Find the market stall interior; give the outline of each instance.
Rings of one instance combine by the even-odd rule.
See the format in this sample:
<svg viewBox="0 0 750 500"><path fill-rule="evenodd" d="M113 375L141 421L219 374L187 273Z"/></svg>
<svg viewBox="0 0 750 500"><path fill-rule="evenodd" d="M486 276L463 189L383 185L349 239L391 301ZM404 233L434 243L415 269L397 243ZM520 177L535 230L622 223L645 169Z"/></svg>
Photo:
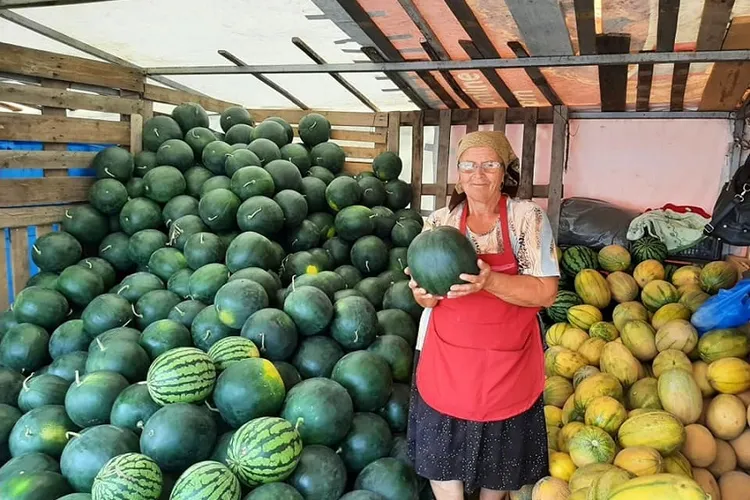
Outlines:
<svg viewBox="0 0 750 500"><path fill-rule="evenodd" d="M746 307L748 258L744 209L750 182L746 123L750 113L750 0L662 0L650 2L487 0L230 0L210 9L195 0L0 0L0 354L0 500L46 499L409 500L433 498L429 483L415 473L407 453L406 427L421 307L414 300L404 268L416 258L440 285L459 283L460 262L472 262L447 235L414 245L430 212L446 206L457 182L457 141L468 132L504 130L520 160L519 196L544 206L559 245L560 287L555 304L543 311L546 379L544 397L550 476L509 494L513 500L745 499L750 488L750 312Z"/></svg>

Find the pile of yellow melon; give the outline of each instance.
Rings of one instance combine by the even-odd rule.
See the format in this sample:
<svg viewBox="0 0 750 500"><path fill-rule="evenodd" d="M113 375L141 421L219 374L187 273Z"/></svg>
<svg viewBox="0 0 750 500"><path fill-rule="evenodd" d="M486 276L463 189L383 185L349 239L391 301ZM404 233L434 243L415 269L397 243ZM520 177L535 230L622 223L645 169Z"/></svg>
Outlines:
<svg viewBox="0 0 750 500"><path fill-rule="evenodd" d="M510 495L515 500L750 500L750 376L748 328L710 331L700 337L688 319L715 290L701 289L701 267L682 266L669 277L662 263L652 260L641 262L629 273L630 259L624 259L623 269L581 270L575 278L576 292L584 304L569 307L566 322L554 324L546 330L545 368L547 376L544 394L551 475ZM720 266L728 263L712 263L712 274ZM627 250L608 248L609 254Z"/></svg>

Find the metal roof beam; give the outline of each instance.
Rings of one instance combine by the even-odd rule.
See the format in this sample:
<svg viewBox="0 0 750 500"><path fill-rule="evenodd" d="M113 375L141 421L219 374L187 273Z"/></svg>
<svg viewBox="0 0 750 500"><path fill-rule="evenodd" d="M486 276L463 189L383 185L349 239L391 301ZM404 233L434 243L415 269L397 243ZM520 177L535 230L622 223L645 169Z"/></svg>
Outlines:
<svg viewBox="0 0 750 500"><path fill-rule="evenodd" d="M9 9L14 8L14 9L34 7L42 7L57 6L90 3L97 3L112 0L0 0L0 9Z"/></svg>
<svg viewBox="0 0 750 500"><path fill-rule="evenodd" d="M145 69L147 75L199 75L222 74L300 74L337 72L342 73L362 73L488 69L574 67L587 66L612 66L651 63L657 64L676 63L743 62L750 60L750 49L717 51L607 54L572 56L534 56L526 58L506 59L486 59L435 61L383 62L322 64L250 65L241 67L223 66L198 66L154 67Z"/></svg>

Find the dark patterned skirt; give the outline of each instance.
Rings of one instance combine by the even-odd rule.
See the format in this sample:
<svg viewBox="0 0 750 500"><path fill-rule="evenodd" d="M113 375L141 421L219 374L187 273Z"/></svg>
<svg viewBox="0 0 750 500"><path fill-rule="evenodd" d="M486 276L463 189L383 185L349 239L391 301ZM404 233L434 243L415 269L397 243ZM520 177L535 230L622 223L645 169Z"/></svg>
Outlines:
<svg viewBox="0 0 750 500"><path fill-rule="evenodd" d="M441 413L428 406L420 396L413 375L407 437L409 455L419 475L428 479L438 481L458 480L463 482L466 491L472 493L478 488L493 490L517 490L528 484L533 484L548 474L548 453L544 405L542 397L526 412L505 420L492 422L477 422L459 419ZM420 354L415 351L415 366Z"/></svg>

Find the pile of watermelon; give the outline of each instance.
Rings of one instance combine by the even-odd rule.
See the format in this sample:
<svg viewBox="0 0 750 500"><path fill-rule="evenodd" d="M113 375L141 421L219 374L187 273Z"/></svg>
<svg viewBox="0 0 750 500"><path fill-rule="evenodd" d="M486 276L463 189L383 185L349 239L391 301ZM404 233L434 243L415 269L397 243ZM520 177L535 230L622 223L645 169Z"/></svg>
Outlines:
<svg viewBox="0 0 750 500"><path fill-rule="evenodd" d="M739 276L736 268L723 260L700 266L666 264L667 250L663 243L649 236L632 243L630 250L620 246L607 246L598 252L585 247L570 247L559 255L564 276L555 304L547 309L545 368L547 376L544 397L550 455L550 475L518 498L589 500L681 499L694 500L716 499L735 500L747 498L750 487L750 376L748 328L710 331L700 336L689 320L710 296L735 284Z"/></svg>
<svg viewBox="0 0 750 500"><path fill-rule="evenodd" d="M90 203L67 210L59 230L40 237L33 246L32 258L40 270L17 296L12 309L0 314L0 495L3 500L163 499L280 500L406 500L431 497L426 482L417 477L407 457L405 436L413 356L421 310L412 297L404 271L407 246L422 231L422 216L407 208L412 198L410 185L398 179L403 166L397 154L383 153L373 161L373 170L352 177L343 172L345 152L330 139L332 125L320 114L307 114L296 129L277 117L256 124L248 111L235 106L221 114L221 132L210 130L207 112L192 102L145 121L143 132L144 151L134 156L117 146L103 149L92 162L98 179L90 191Z"/></svg>

